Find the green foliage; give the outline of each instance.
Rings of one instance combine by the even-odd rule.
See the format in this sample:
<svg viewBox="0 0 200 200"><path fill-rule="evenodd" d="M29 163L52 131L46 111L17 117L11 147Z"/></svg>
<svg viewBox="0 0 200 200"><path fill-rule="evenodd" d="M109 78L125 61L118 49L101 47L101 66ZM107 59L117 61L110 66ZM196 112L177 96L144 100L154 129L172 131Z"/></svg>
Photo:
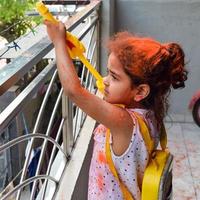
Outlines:
<svg viewBox="0 0 200 200"><path fill-rule="evenodd" d="M0 0L0 32L4 31L4 30L8 29L7 31L3 32L2 36L6 38L9 41L13 40L26 33L27 29L32 27L34 24L38 22L38 19L25 16L25 12L29 10L34 8L37 0Z"/></svg>

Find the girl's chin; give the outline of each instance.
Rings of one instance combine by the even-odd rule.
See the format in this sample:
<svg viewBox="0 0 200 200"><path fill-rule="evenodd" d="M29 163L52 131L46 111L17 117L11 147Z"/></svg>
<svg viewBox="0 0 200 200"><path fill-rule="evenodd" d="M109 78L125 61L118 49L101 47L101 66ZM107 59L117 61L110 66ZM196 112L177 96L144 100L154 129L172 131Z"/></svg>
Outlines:
<svg viewBox="0 0 200 200"><path fill-rule="evenodd" d="M108 102L108 98L107 100L106 96L103 96L103 100L107 102Z"/></svg>
<svg viewBox="0 0 200 200"><path fill-rule="evenodd" d="M117 104L115 102L111 101L107 98L106 98L104 95L103 100L111 104Z"/></svg>
<svg viewBox="0 0 200 200"><path fill-rule="evenodd" d="M105 96L103 96L103 100L109 103L111 103L107 97Z"/></svg>

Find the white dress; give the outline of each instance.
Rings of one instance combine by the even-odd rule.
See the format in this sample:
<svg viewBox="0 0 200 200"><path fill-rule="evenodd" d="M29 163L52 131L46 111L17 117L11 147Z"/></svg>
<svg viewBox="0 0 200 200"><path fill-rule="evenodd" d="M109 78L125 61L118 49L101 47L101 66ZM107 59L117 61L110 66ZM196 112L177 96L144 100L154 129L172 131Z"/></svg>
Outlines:
<svg viewBox="0 0 200 200"><path fill-rule="evenodd" d="M109 167L106 161L105 148L105 143L106 141L105 136L107 128L103 125L99 125L94 132L94 145L93 154L91 162L89 175L88 196L88 200L123 200L123 196L118 182L110 171ZM131 115L133 120L134 126L131 141L126 151L120 156L116 156L113 152L111 146L111 152L113 161L116 169L120 178L127 187L132 194L135 200L141 200L141 195L140 191L141 185L143 179L144 171L147 165L149 157L148 152L141 134L137 120ZM135 112L143 115L149 128L151 135L155 142L155 145L157 145L159 141L159 134L156 127L156 123L155 118L153 112L148 110L142 109L127 109L128 113ZM110 144L112 144L112 136L110 139Z"/></svg>

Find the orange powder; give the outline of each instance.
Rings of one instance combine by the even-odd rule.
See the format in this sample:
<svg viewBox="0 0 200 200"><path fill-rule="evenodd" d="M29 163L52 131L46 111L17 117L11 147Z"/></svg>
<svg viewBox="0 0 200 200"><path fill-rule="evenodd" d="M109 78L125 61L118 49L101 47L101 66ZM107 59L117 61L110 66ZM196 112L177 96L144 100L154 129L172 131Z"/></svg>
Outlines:
<svg viewBox="0 0 200 200"><path fill-rule="evenodd" d="M103 151L99 151L98 156L98 162L102 164L105 164L106 163L106 159L105 154Z"/></svg>
<svg viewBox="0 0 200 200"><path fill-rule="evenodd" d="M97 178L97 183L100 190L104 189L103 188L103 178L102 174L99 174Z"/></svg>

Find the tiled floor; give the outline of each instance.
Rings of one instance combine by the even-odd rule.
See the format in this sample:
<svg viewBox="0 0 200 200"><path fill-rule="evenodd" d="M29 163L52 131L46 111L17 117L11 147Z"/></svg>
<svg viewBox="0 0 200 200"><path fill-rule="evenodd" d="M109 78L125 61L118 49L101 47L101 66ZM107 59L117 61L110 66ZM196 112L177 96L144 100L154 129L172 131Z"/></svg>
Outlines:
<svg viewBox="0 0 200 200"><path fill-rule="evenodd" d="M168 145L170 150L174 156L173 179L173 200L200 200L200 128L192 123L166 123L166 127L168 135Z"/></svg>

